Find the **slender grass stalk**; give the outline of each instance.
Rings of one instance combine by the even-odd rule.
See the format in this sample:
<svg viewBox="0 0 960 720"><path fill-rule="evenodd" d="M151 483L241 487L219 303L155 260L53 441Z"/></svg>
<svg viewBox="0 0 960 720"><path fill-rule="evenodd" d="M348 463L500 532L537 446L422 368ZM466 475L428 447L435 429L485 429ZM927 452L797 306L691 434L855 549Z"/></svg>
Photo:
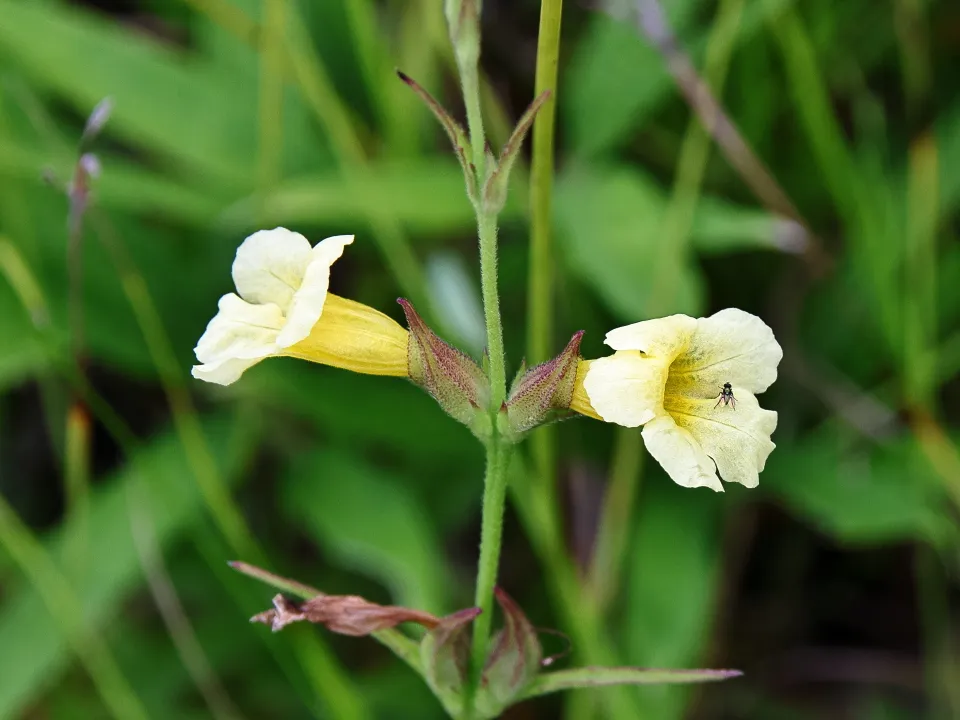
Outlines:
<svg viewBox="0 0 960 720"><path fill-rule="evenodd" d="M229 491L204 435L192 397L183 384L182 374L163 324L143 277L101 213L95 213L99 234L111 255L122 284L157 370L173 416L174 425L205 502L219 530L234 553L265 564L265 553L250 531L242 512ZM315 671L307 673L315 691L338 717L360 719L368 716L364 699L350 681L344 669L337 664L328 646L316 635L298 641L294 646L304 668Z"/></svg>
<svg viewBox="0 0 960 720"><path fill-rule="evenodd" d="M960 713L960 688L956 681L960 668L956 660L957 656L948 600L949 590L939 558L931 548L919 544L915 549L915 572L924 659L925 680L930 706L929 717L957 717Z"/></svg>
<svg viewBox="0 0 960 720"><path fill-rule="evenodd" d="M160 378L173 418L173 422L204 500L215 522L234 552L261 561L264 556L247 525L242 512L230 493L204 435L192 397L185 387L181 369L145 280L123 247L104 214L95 211L92 216L99 236L111 256L123 290L130 304Z"/></svg>
<svg viewBox="0 0 960 720"><path fill-rule="evenodd" d="M893 209L883 193L885 180L860 171L833 109L830 94L820 70L812 41L800 16L791 5L767 16L771 33L778 45L800 125L804 131L827 190L832 195L853 253L854 266L871 292L875 314L891 348L898 349L902 341L900 295L891 285L891 262L895 257L889 249L899 242L895 225L890 219ZM773 0L764 0L771 6Z"/></svg>
<svg viewBox="0 0 960 720"><path fill-rule="evenodd" d="M823 251L809 224L779 185L773 175L755 153L731 120L709 85L701 78L688 54L684 52L678 38L670 26L660 0L637 0L639 25L640 31L662 56L669 72L674 79L680 92L711 135L719 150L760 202L772 211L795 221L807 231L807 259L818 269L824 263ZM783 0L772 0L765 9L766 14L776 13Z"/></svg>
<svg viewBox="0 0 960 720"><path fill-rule="evenodd" d="M553 336L552 199L554 168L556 103L562 9L562 0L542 0L541 5L538 38L535 89L535 97L550 89L551 95L539 111L533 127L530 186L530 206L531 218L528 287L528 326L527 353L530 364L544 362L551 356ZM531 448L538 476L545 486L544 499L552 508L556 506L556 428L551 425L539 429L531 438Z"/></svg>
<svg viewBox="0 0 960 720"><path fill-rule="evenodd" d="M85 376L78 373L72 364L65 364L59 369L68 380L72 388L82 399L110 436L122 450L125 457L132 463L136 463L140 446L140 441L125 422L110 405L88 382ZM356 702L350 695L350 687L340 684L341 673L335 671L321 675L307 675L311 684L308 690L303 690L294 682L305 705L312 706L319 696L332 711L347 713L342 717L355 718L363 716L350 713ZM276 643L265 641L264 647L293 680L295 672L316 665L308 658L312 648L303 645L282 647ZM205 525L194 526L194 534L198 536L197 547L203 557L214 570L222 564L224 536ZM228 582L222 583L240 605L240 597L235 587ZM249 448L249 441L241 438L240 444Z"/></svg>
<svg viewBox="0 0 960 720"><path fill-rule="evenodd" d="M289 59L293 75L305 100L330 137L345 183L350 186L353 182L354 170L367 166L367 156L355 127L356 123L339 97L320 60L311 48L300 18L296 17L290 27ZM380 209L372 207L367 217L386 263L401 289L418 307L422 315L428 318L432 317L432 307L429 299L424 271L398 221Z"/></svg>
<svg viewBox="0 0 960 720"><path fill-rule="evenodd" d="M825 184L837 202L838 209L850 227L856 227L855 216L858 203L855 191L853 161L841 128L833 113L828 92L818 67L814 48L805 27L793 7L787 6L767 15L768 27L779 45L799 121L805 130ZM772 7L772 0L765 0Z"/></svg>
<svg viewBox="0 0 960 720"><path fill-rule="evenodd" d="M260 49L260 66L258 112L259 117L258 160L258 190L261 201L274 188L281 178L283 147L283 83L284 39L287 16L287 0L265 0Z"/></svg>
<svg viewBox="0 0 960 720"><path fill-rule="evenodd" d="M149 497L145 489L143 479L136 471L126 486L131 532L150 591L183 665L201 696L214 720L239 720L243 715L233 702L223 686L205 653L182 604L165 565L151 515Z"/></svg>
<svg viewBox="0 0 960 720"><path fill-rule="evenodd" d="M111 715L119 720L146 720L149 715L98 630L90 625L83 614L82 604L74 589L36 537L21 521L4 497L0 494L0 542L35 588L91 678L99 694Z"/></svg>
<svg viewBox="0 0 960 720"><path fill-rule="evenodd" d="M73 532L65 539L63 565L69 569L70 579L78 583L85 575L89 567L89 502L91 447L92 440L90 418L82 404L74 403L68 410L66 420L64 467L66 506L66 513L72 524Z"/></svg>
<svg viewBox="0 0 960 720"><path fill-rule="evenodd" d="M520 458L515 458L510 485L514 505L536 553L546 569L546 582L554 604L559 611L564 628L569 630L573 646L589 664L611 666L621 664L616 648L591 604L585 602L580 578L566 550L557 513L542 505L536 481L529 469L522 465ZM630 689L622 686L605 689L600 699L606 711L604 717L620 720L633 720L641 716L636 694Z"/></svg>
<svg viewBox="0 0 960 720"><path fill-rule="evenodd" d="M448 49L448 41L443 14L437 12L435 0L416 0L405 5L398 28L399 39L396 54L396 66L404 69L405 73L414 78L425 88L432 88L438 85L442 68L437 56ZM424 153L426 135L424 131L428 118L420 110L419 100L401 83L391 82L387 87L389 93L390 125L385 129L387 144L395 156L410 157Z"/></svg>
<svg viewBox="0 0 960 720"><path fill-rule="evenodd" d="M298 87L304 100L326 133L346 184L351 184L352 169L367 164L367 155L360 138L362 134L357 128L363 124L348 109L338 94L321 61L312 47L301 15L296 5L287 5L291 17L286 26L285 46L286 52L284 67ZM433 316L423 270L398 220L372 207L367 218L383 258L402 291L418 308L419 313L428 319ZM190 5L239 39L256 47L262 28L245 13L224 0L186 0Z"/></svg>
<svg viewBox="0 0 960 720"><path fill-rule="evenodd" d="M897 36L904 95L906 100L908 120L915 121L922 104L926 100L932 83L933 71L931 60L929 33L927 29L926 4L923 0L895 0L893 7L894 20L893 27Z"/></svg>
<svg viewBox="0 0 960 720"><path fill-rule="evenodd" d="M528 331L527 354L531 364L542 362L550 358L553 329L553 268L551 239L557 85L562 7L562 0L543 0L541 5L536 68L535 97L549 89L552 93L539 111L532 130L532 155L530 181L530 210L531 214L530 261L528 280Z"/></svg>
<svg viewBox="0 0 960 720"><path fill-rule="evenodd" d="M695 117L690 120L681 148L673 194L664 217L659 245L659 268L650 296L651 316L664 315L671 311L676 295L674 291L686 260L690 233L712 142L710 131L704 127L700 118ZM716 21L707 45L705 67L705 77L717 97L721 97L724 83L732 54L745 0L723 0L718 8Z"/></svg>
<svg viewBox="0 0 960 720"><path fill-rule="evenodd" d="M7 237L0 235L0 270L7 279L34 325L40 331L48 331L50 327L50 318L49 307L43 296L41 288L34 275L27 265L17 246Z"/></svg>
<svg viewBox="0 0 960 720"><path fill-rule="evenodd" d="M318 696L337 717L359 720L367 716L360 696L345 679L342 669L329 663L330 654L314 635L292 648L292 655L299 660L299 666L291 661L291 652L283 650L276 642L265 642L265 647L288 674L303 669L323 666L323 673L307 674L311 683L310 694L298 690L306 704L312 705ZM123 419L96 390L72 362L57 362L59 347L57 338L49 336L53 327L41 322L37 328L42 331L57 370L65 377L71 389L83 401L131 463L136 463L140 441ZM48 304L34 276L10 241L0 236L0 268L10 279L26 311L32 315L43 318L49 317ZM226 537L222 531L218 536L204 526L194 530L202 536L198 546L203 556L214 569L222 562L223 552L218 549ZM320 663L310 658L319 647L324 657ZM223 583L237 600L236 589L229 583ZM190 454L185 450L189 463Z"/></svg>
<svg viewBox="0 0 960 720"><path fill-rule="evenodd" d="M343 7L351 33L363 79L371 99L374 113L381 126L384 137L392 137L389 127L394 121L388 104L387 81L393 86L393 75L388 66L383 51L387 41L381 35L377 26L376 8L371 0L345 0Z"/></svg>
<svg viewBox="0 0 960 720"><path fill-rule="evenodd" d="M907 219L903 257L904 261L904 282L900 283L903 313L903 369L906 400L912 406L918 406L934 411L936 381L933 363L928 349L936 344L937 330L937 235L939 220L939 161L937 144L933 134L926 134L913 143L910 150L907 195Z"/></svg>
<svg viewBox="0 0 960 720"><path fill-rule="evenodd" d="M641 484L644 455L639 430L634 428L617 427L609 480L601 510L595 547L586 583L586 591L597 611L602 617L609 608L620 586L621 572L631 537L630 528L634 505Z"/></svg>

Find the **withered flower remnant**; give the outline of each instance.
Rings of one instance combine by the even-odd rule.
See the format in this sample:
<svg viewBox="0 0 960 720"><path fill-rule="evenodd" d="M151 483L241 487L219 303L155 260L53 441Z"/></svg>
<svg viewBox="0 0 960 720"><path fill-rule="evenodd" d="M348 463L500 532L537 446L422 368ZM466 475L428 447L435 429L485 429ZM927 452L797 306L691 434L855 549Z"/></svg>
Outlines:
<svg viewBox="0 0 960 720"><path fill-rule="evenodd" d="M413 622L428 628L435 628L440 620L427 612L396 606L383 606L366 600L360 596L350 595L343 596L322 594L302 602L294 602L282 594L277 594L273 599L274 608L258 614L251 618L251 622L268 624L275 633L292 623L304 621L323 625L332 632L350 636L363 636L407 622Z"/></svg>

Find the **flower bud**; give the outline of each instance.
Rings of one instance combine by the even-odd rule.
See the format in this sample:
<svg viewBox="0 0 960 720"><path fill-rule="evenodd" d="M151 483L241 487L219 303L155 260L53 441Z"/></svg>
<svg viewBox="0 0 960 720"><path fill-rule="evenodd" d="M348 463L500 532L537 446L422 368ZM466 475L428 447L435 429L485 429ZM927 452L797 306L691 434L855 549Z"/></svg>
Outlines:
<svg viewBox="0 0 960 720"><path fill-rule="evenodd" d="M458 421L468 426L475 435L483 441L490 436L491 428L490 417L487 411L489 403L489 387L487 377L481 368L467 355L443 341L430 329L408 301L402 298L397 301L402 305L407 321L410 333L408 345L408 371L410 379L429 393L448 414Z"/></svg>
<svg viewBox="0 0 960 720"><path fill-rule="evenodd" d="M562 418L568 414L573 397L579 359L579 347L584 332L580 331L574 334L567 346L556 358L520 373L512 385L506 404L506 427L500 428L506 437L518 441L526 432L539 425Z"/></svg>
<svg viewBox="0 0 960 720"><path fill-rule="evenodd" d="M479 685L475 692L471 717L480 720L499 717L505 709L522 696L540 672L542 661L542 650L534 628L517 604L499 588L495 588L495 595L503 614L504 626L491 640ZM463 712L464 696L469 680L470 646L469 625L480 612L480 608L469 608L440 619L437 625L427 632L421 644L421 656L428 684L451 716L460 717Z"/></svg>
<svg viewBox="0 0 960 720"><path fill-rule="evenodd" d="M518 605L501 588L495 588L495 594L504 616L504 627L494 636L484 669L475 704L478 715L482 717L499 717L526 689L539 673L542 661L542 649L535 629Z"/></svg>
<svg viewBox="0 0 960 720"><path fill-rule="evenodd" d="M481 0L446 0L444 4L446 17L448 24L449 34L459 66L476 66L480 56L480 22Z"/></svg>
<svg viewBox="0 0 960 720"><path fill-rule="evenodd" d="M487 174L483 181L481 208L484 213L497 215L505 205L511 170L519 156L523 141L531 128L538 113L552 94L547 89L535 98L518 122L507 143L503 146L499 159L494 159L488 147Z"/></svg>
<svg viewBox="0 0 960 720"><path fill-rule="evenodd" d="M460 717L463 709L463 696L468 680L470 656L470 636L467 631L471 622L481 612L480 608L468 608L442 618L436 626L426 633L421 643L421 658L427 683L446 711L453 717Z"/></svg>

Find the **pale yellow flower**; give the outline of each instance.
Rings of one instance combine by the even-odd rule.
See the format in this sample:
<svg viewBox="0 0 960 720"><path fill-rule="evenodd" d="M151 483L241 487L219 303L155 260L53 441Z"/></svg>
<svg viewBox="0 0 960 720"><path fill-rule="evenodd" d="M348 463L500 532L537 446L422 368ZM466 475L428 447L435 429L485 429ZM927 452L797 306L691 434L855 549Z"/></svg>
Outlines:
<svg viewBox="0 0 960 720"><path fill-rule="evenodd" d="M580 363L571 410L628 427L642 426L645 445L674 481L685 487L706 487L723 491L717 472L726 481L755 487L766 460L775 446L770 438L777 424L777 413L760 408L755 395L764 391L775 381L782 351L770 328L757 317L737 309L727 309L707 318L695 319L682 314L638 323L609 331L604 342L616 351L612 356ZM722 402L723 384L730 383L735 402Z"/></svg>
<svg viewBox="0 0 960 720"><path fill-rule="evenodd" d="M369 374L407 376L407 331L387 316L368 306L328 293L331 266L342 254L344 247L353 242L353 236L336 236L325 239L314 247L300 234L281 228L251 234L238 249L231 273L239 295L231 293L220 298L218 313L210 322L194 350L201 364L193 367L193 377L223 385L232 384L250 367L270 356L290 356Z"/></svg>

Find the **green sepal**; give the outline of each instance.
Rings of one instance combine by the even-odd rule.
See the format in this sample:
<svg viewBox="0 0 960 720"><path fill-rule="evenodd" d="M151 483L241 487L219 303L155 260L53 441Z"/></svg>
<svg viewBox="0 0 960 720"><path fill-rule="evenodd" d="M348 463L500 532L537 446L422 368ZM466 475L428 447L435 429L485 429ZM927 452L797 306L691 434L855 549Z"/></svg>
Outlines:
<svg viewBox="0 0 960 720"><path fill-rule="evenodd" d="M408 301L400 297L397 302L403 307L410 333L408 345L408 370L410 379L429 393L450 416L467 426L480 439L485 441L490 437L492 429L489 411L489 382L485 373L469 356L445 342L430 329Z"/></svg>
<svg viewBox="0 0 960 720"><path fill-rule="evenodd" d="M482 209L486 214L496 215L502 210L506 201L510 173L520 153L523 141L533 124L536 115L550 96L550 91L546 90L535 98L518 122L513 132L501 152L499 160L492 164L488 159L488 165L492 165L493 171L489 170L484 180L481 195Z"/></svg>
<svg viewBox="0 0 960 720"><path fill-rule="evenodd" d="M519 373L512 385L502 412L498 418L498 427L504 437L514 442L519 441L525 433L537 426L569 416L569 409L573 396L579 359L579 348L584 332L580 331L574 334L566 347L556 358Z"/></svg>
<svg viewBox="0 0 960 720"><path fill-rule="evenodd" d="M481 612L480 608L468 608L442 618L438 625L425 634L420 647L424 676L429 687L451 717L460 717L463 710L463 696L468 681L470 650L470 635L467 631L471 622Z"/></svg>
<svg viewBox="0 0 960 720"><path fill-rule="evenodd" d="M504 627L493 637L475 701L475 712L483 718L496 718L523 694L539 674L543 657L540 643L535 629L518 605L501 588L495 588L495 595L504 617Z"/></svg>

